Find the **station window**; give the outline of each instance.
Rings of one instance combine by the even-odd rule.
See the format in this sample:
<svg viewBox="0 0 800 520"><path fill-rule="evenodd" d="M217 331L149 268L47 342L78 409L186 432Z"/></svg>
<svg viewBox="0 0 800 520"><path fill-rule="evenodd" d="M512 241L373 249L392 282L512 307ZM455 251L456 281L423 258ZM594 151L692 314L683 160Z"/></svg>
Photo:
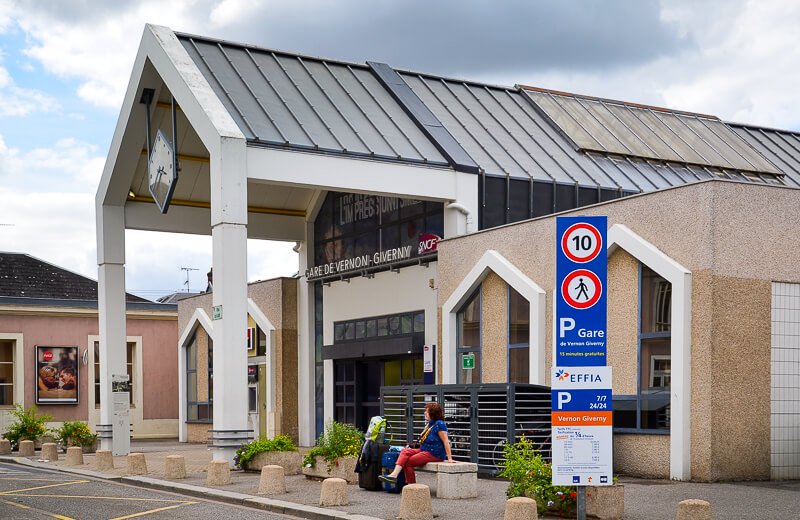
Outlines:
<svg viewBox="0 0 800 520"><path fill-rule="evenodd" d="M646 266L640 264L640 310L639 314L637 395L614 395L614 424L616 429L656 432L668 432L670 425L671 346L671 284Z"/></svg>
<svg viewBox="0 0 800 520"><path fill-rule="evenodd" d="M130 405L134 408L134 390L136 382L134 379L134 370L135 348L136 344L128 341L126 349L126 370L129 377L130 385L131 389L130 394ZM100 387L100 364L99 341L94 341L94 375L95 397L95 407L99 409L101 396Z"/></svg>
<svg viewBox="0 0 800 520"><path fill-rule="evenodd" d="M462 384L481 383L481 288L479 287L457 315L458 329L457 364L457 383ZM468 358L472 358L471 363Z"/></svg>
<svg viewBox="0 0 800 520"><path fill-rule="evenodd" d="M334 343L364 340L372 340L377 337L388 336L402 336L417 333L424 333L425 329L424 311L422 310L385 316L364 318L356 320L343 321L334 323Z"/></svg>
<svg viewBox="0 0 800 520"><path fill-rule="evenodd" d="M187 422L194 422L211 423L213 419L213 340L203 332L202 340L196 332L186 349L187 363Z"/></svg>
<svg viewBox="0 0 800 520"><path fill-rule="evenodd" d="M15 341L0 341L0 406L12 406L14 397L14 358Z"/></svg>
<svg viewBox="0 0 800 520"><path fill-rule="evenodd" d="M508 383L529 383L529 360L530 350L529 346L530 316L530 303L509 285L508 293Z"/></svg>

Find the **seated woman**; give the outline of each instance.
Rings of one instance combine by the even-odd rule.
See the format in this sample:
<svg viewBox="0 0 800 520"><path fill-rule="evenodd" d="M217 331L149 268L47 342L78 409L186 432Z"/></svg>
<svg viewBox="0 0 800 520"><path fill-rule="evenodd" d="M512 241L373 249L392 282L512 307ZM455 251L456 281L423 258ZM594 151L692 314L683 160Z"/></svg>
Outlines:
<svg viewBox="0 0 800 520"><path fill-rule="evenodd" d="M388 475L383 475L378 478L383 481L394 484L402 470L405 474L406 485L416 483L414 468L432 462L442 462L446 457L447 463L453 463L451 448L448 438L447 427L443 419L443 411L440 405L436 403L428 403L425 408L426 427L421 434L418 448L404 448L398 457L394 470Z"/></svg>

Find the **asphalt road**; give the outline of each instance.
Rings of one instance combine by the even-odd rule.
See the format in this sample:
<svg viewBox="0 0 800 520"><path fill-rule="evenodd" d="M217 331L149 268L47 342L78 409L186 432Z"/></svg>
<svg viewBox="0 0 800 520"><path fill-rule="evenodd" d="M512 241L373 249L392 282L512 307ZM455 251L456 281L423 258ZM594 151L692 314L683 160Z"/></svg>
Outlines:
<svg viewBox="0 0 800 520"><path fill-rule="evenodd" d="M188 519L218 518L287 520L295 517L266 512L250 508L140 488L122 484L9 464L0 463L0 519L28 520L54 518L62 520L121 520L130 518L159 519Z"/></svg>

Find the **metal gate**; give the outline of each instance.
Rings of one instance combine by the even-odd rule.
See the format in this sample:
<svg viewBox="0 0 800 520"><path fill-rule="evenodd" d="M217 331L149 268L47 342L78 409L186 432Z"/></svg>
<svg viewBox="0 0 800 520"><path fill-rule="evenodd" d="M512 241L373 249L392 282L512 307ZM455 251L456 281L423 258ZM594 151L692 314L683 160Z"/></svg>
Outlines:
<svg viewBox="0 0 800 520"><path fill-rule="evenodd" d="M474 385L428 385L381 388L381 413L387 420L387 437L392 444L401 444L419 437L424 427L424 407L429 402L438 402L443 408L454 460L477 463L480 473L494 475L500 470L503 458L503 446L509 442L514 442L522 436L532 440L546 459L551 460L551 431L550 427L551 395L549 387L524 384L478 384Z"/></svg>

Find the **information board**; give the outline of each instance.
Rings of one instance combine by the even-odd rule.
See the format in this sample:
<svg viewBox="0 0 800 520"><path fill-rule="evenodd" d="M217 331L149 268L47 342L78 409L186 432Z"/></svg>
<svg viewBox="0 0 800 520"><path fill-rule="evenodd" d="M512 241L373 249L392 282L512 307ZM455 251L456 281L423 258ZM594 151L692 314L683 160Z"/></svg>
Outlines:
<svg viewBox="0 0 800 520"><path fill-rule="evenodd" d="M612 419L612 367L558 367L553 370L551 387L552 397L552 485L583 486L612 485L613 456Z"/></svg>
<svg viewBox="0 0 800 520"><path fill-rule="evenodd" d="M554 351L554 366L606 366L607 292L606 288L607 272L606 234L607 226L607 216L589 217L557 217L556 275L556 345Z"/></svg>

